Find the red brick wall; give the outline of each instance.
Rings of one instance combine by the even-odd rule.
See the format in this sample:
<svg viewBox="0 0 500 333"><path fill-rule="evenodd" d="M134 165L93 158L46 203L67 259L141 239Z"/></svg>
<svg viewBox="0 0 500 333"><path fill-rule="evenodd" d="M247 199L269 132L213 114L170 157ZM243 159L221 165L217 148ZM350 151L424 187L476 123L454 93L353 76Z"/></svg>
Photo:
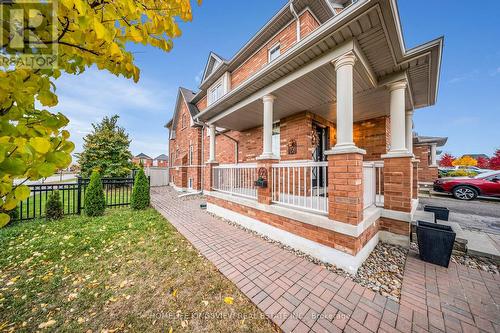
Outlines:
<svg viewBox="0 0 500 333"><path fill-rule="evenodd" d="M434 182L438 177L438 168L434 167L429 167L430 163L430 146L414 146L414 154L416 159L420 160L418 167L418 172L419 182Z"/></svg>
<svg viewBox="0 0 500 333"><path fill-rule="evenodd" d="M378 225L378 221L368 228L358 237L349 236L327 229L304 223L281 216L266 212L242 205L209 196L207 196L207 202L225 208L234 212L248 216L275 227L289 232L299 236L336 249L355 256L369 240L373 238L379 229Z"/></svg>
<svg viewBox="0 0 500 333"><path fill-rule="evenodd" d="M411 211L413 179L413 166L411 157L399 157L397 158L386 158L384 161L384 208L392 210L407 212Z"/></svg>
<svg viewBox="0 0 500 333"><path fill-rule="evenodd" d="M239 139L239 132L230 131L223 134L216 134L216 161L220 164L235 164L235 142L228 137L233 138L237 140ZM210 152L210 138L208 134L208 130L204 130L204 150L205 162L208 160Z"/></svg>
<svg viewBox="0 0 500 333"><path fill-rule="evenodd" d="M169 150L170 156L173 156L173 162L170 180L178 187L187 187L187 180L192 177L193 183L193 189L201 189L201 178L200 165L202 165L201 152L201 127L190 127L190 115L186 104L182 102L177 119L181 119L184 115L188 121L186 121L186 125L183 129L181 121L177 121L176 138L169 141ZM190 144L193 145L193 157L192 164L189 165L188 160L189 148ZM175 154L178 148L179 153Z"/></svg>
<svg viewBox="0 0 500 333"><path fill-rule="evenodd" d="M200 112L207 108L208 103L206 94L203 98L202 97L198 103L195 104Z"/></svg>
<svg viewBox="0 0 500 333"><path fill-rule="evenodd" d="M162 161L157 161L157 165L155 166L160 167L168 167L168 161L160 160Z"/></svg>
<svg viewBox="0 0 500 333"><path fill-rule="evenodd" d="M296 27L296 22L293 21L274 37L269 41L258 51L248 59L239 67L231 73L231 89L234 89L268 63L268 50L279 42L280 44L280 53L283 54L296 43L297 36ZM301 38L309 34L320 25L308 11L306 11L300 16L301 28Z"/></svg>
<svg viewBox="0 0 500 333"><path fill-rule="evenodd" d="M306 11L300 16L301 38L302 39L308 35L317 28L319 27L319 23L312 14L308 11Z"/></svg>
<svg viewBox="0 0 500 333"><path fill-rule="evenodd" d="M389 148L390 140L390 134L389 130L390 126L390 121L389 117L381 117L355 123L353 128L354 132L353 134L355 143L358 147L366 150L366 155L363 156L365 161L381 160L381 155L386 154Z"/></svg>

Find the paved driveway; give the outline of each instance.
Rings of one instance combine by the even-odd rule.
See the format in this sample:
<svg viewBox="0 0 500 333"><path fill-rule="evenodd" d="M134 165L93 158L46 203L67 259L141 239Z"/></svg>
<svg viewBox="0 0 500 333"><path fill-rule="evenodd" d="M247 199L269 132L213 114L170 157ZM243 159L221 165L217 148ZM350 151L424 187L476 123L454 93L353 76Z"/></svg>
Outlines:
<svg viewBox="0 0 500 333"><path fill-rule="evenodd" d="M465 201L457 200L451 197L441 195L437 196L433 195L431 198L425 197L420 197L419 200L421 210L425 204L426 205L444 206L450 209L450 221L457 222L464 228L471 228L494 234L500 234L500 200L496 199L483 199L471 201Z"/></svg>
<svg viewBox="0 0 500 333"><path fill-rule="evenodd" d="M424 263L411 254L405 266L401 299L399 303L384 297L350 280L289 252L250 233L228 224L202 211L199 206L202 200L181 200L169 187L152 189L152 205L189 240L198 251L208 259L275 323L285 332L460 332L500 332L500 276L468 268L452 263L448 269Z"/></svg>

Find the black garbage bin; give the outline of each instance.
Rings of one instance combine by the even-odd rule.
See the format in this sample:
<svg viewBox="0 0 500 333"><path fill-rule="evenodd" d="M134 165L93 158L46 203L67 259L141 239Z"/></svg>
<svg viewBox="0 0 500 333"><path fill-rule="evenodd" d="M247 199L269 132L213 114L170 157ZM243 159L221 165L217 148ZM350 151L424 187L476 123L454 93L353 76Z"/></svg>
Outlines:
<svg viewBox="0 0 500 333"><path fill-rule="evenodd" d="M417 221L417 236L420 259L426 262L432 263L444 267L448 267L456 235L450 226L440 224Z"/></svg>
<svg viewBox="0 0 500 333"><path fill-rule="evenodd" d="M429 212L433 212L435 215L435 219L438 220L448 221L449 217L449 212L450 212L448 208L439 206L425 205L424 207L424 211Z"/></svg>

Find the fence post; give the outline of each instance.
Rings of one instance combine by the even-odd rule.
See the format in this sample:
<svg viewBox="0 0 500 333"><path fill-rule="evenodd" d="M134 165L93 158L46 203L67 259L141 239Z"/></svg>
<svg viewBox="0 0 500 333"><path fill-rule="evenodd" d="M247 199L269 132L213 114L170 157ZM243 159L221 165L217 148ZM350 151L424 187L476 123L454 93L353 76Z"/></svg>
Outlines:
<svg viewBox="0 0 500 333"><path fill-rule="evenodd" d="M81 176L78 176L77 179L77 214L80 215L81 213L82 192L81 194L82 187L82 181Z"/></svg>

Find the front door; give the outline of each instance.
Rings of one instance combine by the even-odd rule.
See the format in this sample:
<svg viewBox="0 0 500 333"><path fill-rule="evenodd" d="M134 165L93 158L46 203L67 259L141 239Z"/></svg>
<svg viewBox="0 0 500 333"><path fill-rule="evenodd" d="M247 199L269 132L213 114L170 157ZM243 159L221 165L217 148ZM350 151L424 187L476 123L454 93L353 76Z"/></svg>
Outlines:
<svg viewBox="0 0 500 333"><path fill-rule="evenodd" d="M328 148L327 146L329 141L328 134L328 127L322 125L317 123L313 123L313 134L312 143L315 148L313 152L312 157L313 161L318 162L326 161L326 157L325 152ZM322 168L313 168L313 186L317 188L322 187L327 183L326 175L322 171L321 173Z"/></svg>

